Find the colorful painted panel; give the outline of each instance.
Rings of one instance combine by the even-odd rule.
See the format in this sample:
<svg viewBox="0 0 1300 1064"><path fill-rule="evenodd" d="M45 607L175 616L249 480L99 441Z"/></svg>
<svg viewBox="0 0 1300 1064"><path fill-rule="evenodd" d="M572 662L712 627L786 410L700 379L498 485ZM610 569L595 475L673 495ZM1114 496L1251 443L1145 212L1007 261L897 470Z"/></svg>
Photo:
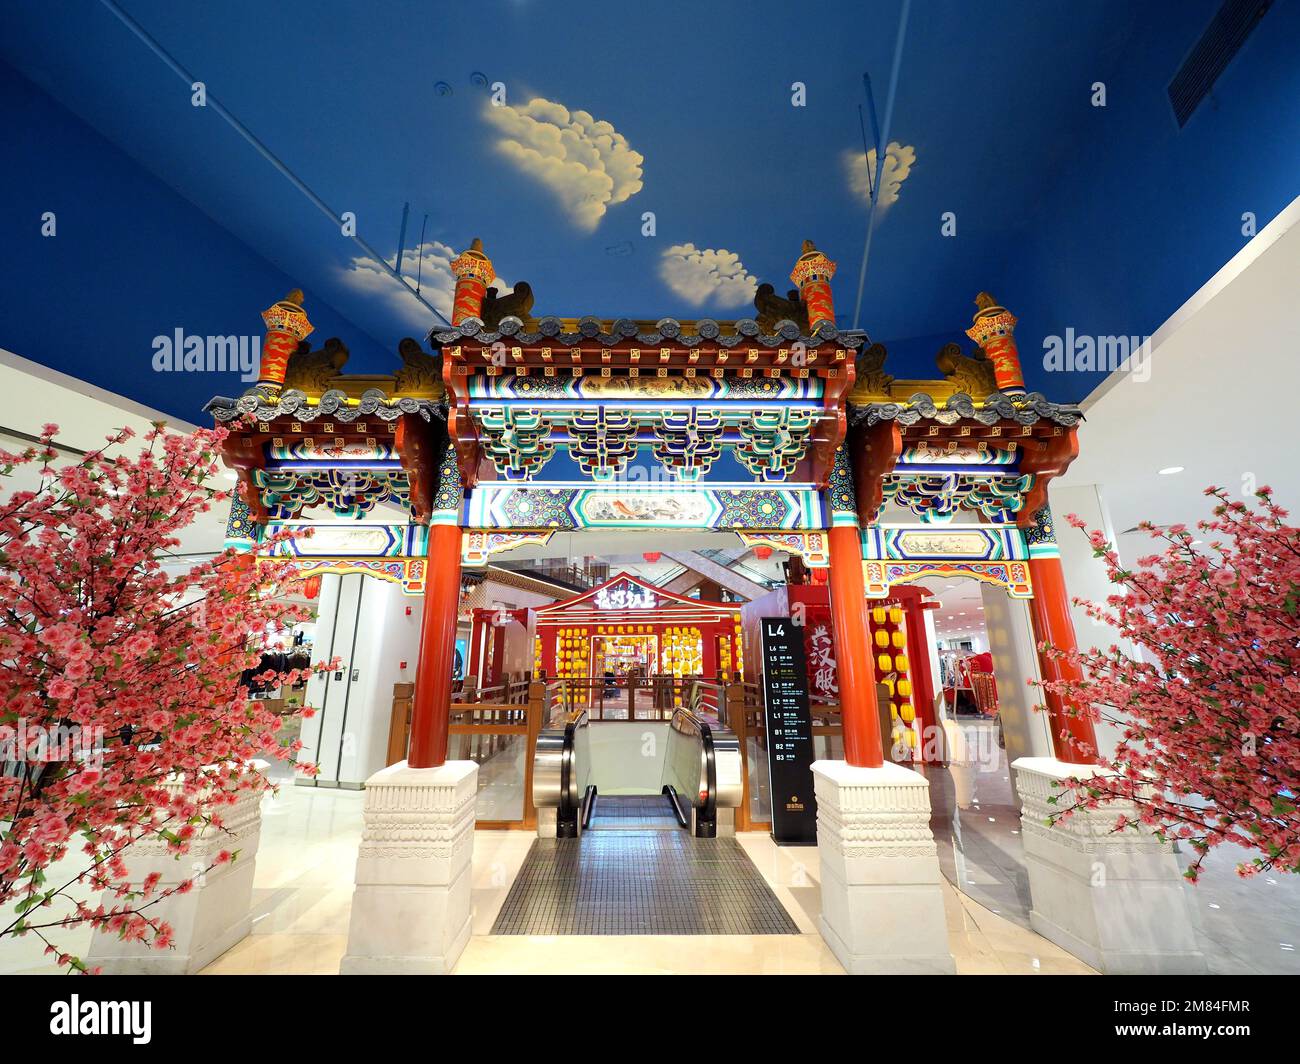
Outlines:
<svg viewBox="0 0 1300 1064"><path fill-rule="evenodd" d="M1021 531L1013 527L920 525L912 527L871 527L863 531L864 558L875 560L1024 560L1030 556Z"/></svg>
<svg viewBox="0 0 1300 1064"><path fill-rule="evenodd" d="M1010 442L1002 447L994 447L985 441L962 443L952 440L942 442L922 441L905 447L897 460L897 465L913 467L920 466L936 471L948 469L968 471L978 467L999 467L1003 469L1018 469L1021 455L1016 442Z"/></svg>
<svg viewBox="0 0 1300 1064"><path fill-rule="evenodd" d="M534 544L544 544L554 535L554 530L513 532L473 529L465 529L462 538L462 564L470 566L479 566L487 564L491 556L523 545Z"/></svg>
<svg viewBox="0 0 1300 1064"><path fill-rule="evenodd" d="M377 559L354 558L350 559L318 559L302 558L294 561L294 567L302 577L329 573L343 575L361 574L398 583L407 595L422 595L425 588L426 562L423 558Z"/></svg>
<svg viewBox="0 0 1300 1064"><path fill-rule="evenodd" d="M250 508L235 494L231 494L230 509L227 522L224 546L244 550L252 546L258 537L260 527L252 520Z"/></svg>
<svg viewBox="0 0 1300 1064"><path fill-rule="evenodd" d="M829 566L829 540L824 531L786 532L771 530L755 531L738 530L737 534L746 546L765 546L801 557L805 564L812 568L824 568Z"/></svg>
<svg viewBox="0 0 1300 1064"><path fill-rule="evenodd" d="M1023 535L1027 546L1029 558L1055 558L1061 556L1055 536L1053 515L1049 506L1045 504L1033 514L1033 525L1023 530Z"/></svg>
<svg viewBox="0 0 1300 1064"><path fill-rule="evenodd" d="M863 561L867 597L872 598L885 598L892 585L908 583L928 577L969 577L1004 588L1013 598L1032 598L1032 586L1027 563L1019 561L1005 562L924 561L910 562L879 561Z"/></svg>
<svg viewBox="0 0 1300 1064"><path fill-rule="evenodd" d="M310 465L325 467L341 464L364 463L398 464L398 456L393 443L371 438L362 440L338 438L311 438L286 440L277 438L267 443L264 450L269 465Z"/></svg>
<svg viewBox="0 0 1300 1064"><path fill-rule="evenodd" d="M360 517L370 512L378 503L385 502L410 509L410 493L406 472L366 470L273 470L253 469L252 474L253 483L260 491L263 505L271 519L287 520L297 517L303 509L319 505L327 506L338 517Z"/></svg>
<svg viewBox="0 0 1300 1064"><path fill-rule="evenodd" d="M822 400L825 382L819 378L792 379L787 377L767 378L658 376L654 363L658 360L658 351L646 351L641 355L646 363L645 375L635 377L586 375L580 376L519 376L508 374L497 376L476 375L467 379L471 400L511 400L544 401L589 400L600 402L615 399L650 402L660 406L665 401L682 400L692 402L711 399L754 401Z"/></svg>
<svg viewBox="0 0 1300 1064"><path fill-rule="evenodd" d="M811 487L732 485L688 489L674 484L631 487L624 485L516 485L497 482L478 485L470 494L465 524L477 528L618 528L819 529L825 527L819 493Z"/></svg>
<svg viewBox="0 0 1300 1064"><path fill-rule="evenodd" d="M1033 485L1033 475L973 473L896 473L886 476L883 481L883 496L885 500L907 509L921 520L931 522L946 522L960 510L977 511L994 521L1010 521L1023 506L1025 495Z"/></svg>
<svg viewBox="0 0 1300 1064"><path fill-rule="evenodd" d="M270 522L265 535L269 536L283 530L310 531L310 535L303 535L282 542L272 551L274 555L304 558L405 557L425 557L428 549L428 529L422 525L408 524L321 523L300 522Z"/></svg>

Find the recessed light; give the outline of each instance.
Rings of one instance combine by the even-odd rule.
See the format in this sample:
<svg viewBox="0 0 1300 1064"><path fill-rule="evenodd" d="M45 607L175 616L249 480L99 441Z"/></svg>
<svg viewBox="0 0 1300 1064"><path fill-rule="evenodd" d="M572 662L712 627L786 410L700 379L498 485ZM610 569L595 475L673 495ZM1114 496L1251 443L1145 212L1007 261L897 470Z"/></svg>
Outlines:
<svg viewBox="0 0 1300 1064"><path fill-rule="evenodd" d="M1162 469L1158 471L1159 475L1171 475L1183 472L1185 467L1179 466L1170 466Z"/></svg>

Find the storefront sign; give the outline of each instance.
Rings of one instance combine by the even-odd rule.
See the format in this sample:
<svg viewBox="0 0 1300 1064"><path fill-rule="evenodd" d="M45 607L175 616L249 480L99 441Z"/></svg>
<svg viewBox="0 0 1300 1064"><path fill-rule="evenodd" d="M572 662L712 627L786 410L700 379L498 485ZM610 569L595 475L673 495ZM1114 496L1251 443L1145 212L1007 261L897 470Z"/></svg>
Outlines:
<svg viewBox="0 0 1300 1064"><path fill-rule="evenodd" d="M769 788L772 810L772 836L779 845L816 844L816 809L811 768L814 757L806 659L804 649L804 630L788 617L763 618L761 622L763 683L769 770Z"/></svg>

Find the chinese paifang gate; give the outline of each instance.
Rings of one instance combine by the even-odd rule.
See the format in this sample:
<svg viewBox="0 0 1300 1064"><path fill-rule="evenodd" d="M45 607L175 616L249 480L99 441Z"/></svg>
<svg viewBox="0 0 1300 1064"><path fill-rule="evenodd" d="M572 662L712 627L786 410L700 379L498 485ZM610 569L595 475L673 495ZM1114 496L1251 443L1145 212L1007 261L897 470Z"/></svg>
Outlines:
<svg viewBox="0 0 1300 1064"><path fill-rule="evenodd" d="M451 325L400 343L392 375L346 375L347 348L336 338L313 350L302 292L295 291L263 313L267 330L258 382L238 399L216 398L206 408L231 431L223 455L239 482L227 543L245 548L282 529L313 528L313 534L281 545L303 574L361 573L389 580L422 601L422 626L406 757L411 768L438 767L448 758L457 626L469 577L499 555L573 531L655 530L671 546L673 532L730 531L762 557L779 550L790 557L787 586L742 606L685 599L622 574L574 599L493 619L489 608L470 609L469 672L480 687L499 682L500 633L511 624L528 634L535 680L602 676L607 655L637 658L647 671L753 682L757 617L803 611L813 697L837 704L845 759L851 766L880 766L891 746L879 700L889 698L894 740L918 759L926 755L919 738L934 721L934 693L926 661L925 591L915 583L929 576L975 578L1028 602L1035 640L1068 651L1075 641L1047 491L1076 455L1079 410L1024 391L1014 333L1016 318L986 293L977 294L968 349L951 342L936 354L937 379L897 380L885 371L886 351L861 332L836 329L830 283L836 266L809 241L796 259L785 297L767 283L756 289L754 317L734 321L535 316L529 284L503 294L488 286L496 271L477 240L451 263L456 281ZM1057 694L1045 694L1056 755L1068 763L1088 762L1094 742L1091 723L1067 714ZM1043 679L1066 678L1069 665L1040 653ZM656 475L640 480L628 476L646 455Z"/></svg>

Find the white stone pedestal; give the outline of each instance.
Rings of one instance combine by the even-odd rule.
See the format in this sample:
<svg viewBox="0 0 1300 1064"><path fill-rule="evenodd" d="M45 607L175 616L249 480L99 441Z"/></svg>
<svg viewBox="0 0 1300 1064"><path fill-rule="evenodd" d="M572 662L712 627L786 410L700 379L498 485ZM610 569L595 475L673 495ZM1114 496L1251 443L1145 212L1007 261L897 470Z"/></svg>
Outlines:
<svg viewBox="0 0 1300 1064"><path fill-rule="evenodd" d="M178 858L161 840L136 843L125 852L130 883L138 884L155 871L161 876L157 890L166 890L185 880L198 877L189 893L173 895L146 910L149 917L163 920L172 927L174 948L160 950L138 942L124 942L114 933L95 932L87 954L87 967L101 968L105 974L175 975L196 973L248 935L251 927L251 901L261 823L260 802L264 791L247 792L233 805L219 809L225 830L205 827L193 841L188 852ZM234 860L205 871L224 849L238 854ZM250 770L264 773L269 766L265 761L253 761ZM120 904L120 899L105 896L104 905ZM179 784L168 782L163 787L179 790Z"/></svg>
<svg viewBox="0 0 1300 1064"><path fill-rule="evenodd" d="M937 851L930 827L929 784L921 774L893 763L877 768L858 768L841 761L816 761L813 766L818 813L818 854L822 897L821 935L850 974L953 974L955 967L948 940Z"/></svg>
<svg viewBox="0 0 1300 1064"><path fill-rule="evenodd" d="M477 765L472 762L449 762L437 768L412 769L403 760L376 773L366 782L363 835L359 851L347 950L340 967L341 974L445 974L450 972L469 940L471 929L471 865L477 789Z"/></svg>
<svg viewBox="0 0 1300 1064"><path fill-rule="evenodd" d="M1144 828L1111 833L1121 812L1136 821L1133 805L1116 803L1094 811L1079 810L1066 821L1049 826L1049 820L1073 802L1060 783L1068 777L1084 777L1097 771L1093 766L1071 764L1047 757L1027 757L1013 761L1022 805L1022 835L1032 896L1031 925L1037 932L1100 971L1110 974L1196 974L1206 972L1206 962L1197 945L1190 902L1185 893L1180 868L1172 850ZM1063 794L1067 796L1052 805L1048 799Z"/></svg>

